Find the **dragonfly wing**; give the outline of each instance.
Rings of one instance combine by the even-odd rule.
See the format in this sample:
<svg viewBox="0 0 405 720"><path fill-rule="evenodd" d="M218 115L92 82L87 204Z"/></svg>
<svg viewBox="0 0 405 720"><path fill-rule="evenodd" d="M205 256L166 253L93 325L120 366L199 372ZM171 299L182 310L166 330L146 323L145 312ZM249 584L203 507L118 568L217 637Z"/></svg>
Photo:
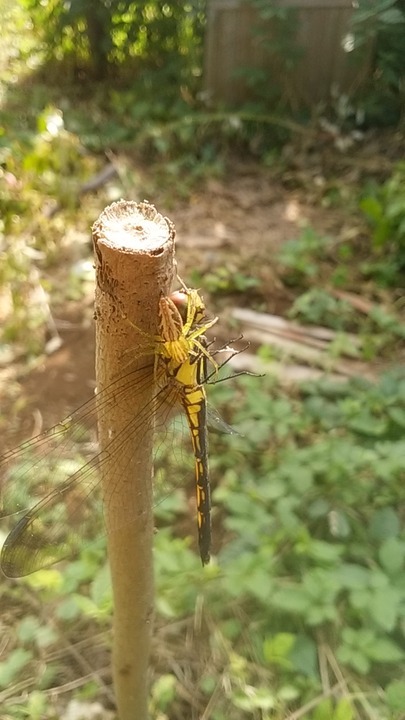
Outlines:
<svg viewBox="0 0 405 720"><path fill-rule="evenodd" d="M0 456L0 519L10 516L20 516L51 491L53 486L58 489L69 477L74 477L78 469L85 464L84 460L91 458L98 453L97 432L97 413L108 414L110 407L119 404L123 405L128 391L135 386L142 390L145 384L150 382L150 367L145 367L127 374L104 389L102 393L91 398L73 413L53 427Z"/></svg>
<svg viewBox="0 0 405 720"><path fill-rule="evenodd" d="M212 432L216 434L220 434L241 435L238 431L227 423L220 415L216 409L207 402L207 423L208 429Z"/></svg>
<svg viewBox="0 0 405 720"><path fill-rule="evenodd" d="M0 516L11 515L20 519L5 541L1 557L1 567L8 577L23 576L76 554L82 547L105 531L97 508L116 499L115 489L119 481L112 468L110 487L102 499L100 471L107 459L113 469L112 459L122 453L131 458L144 436L146 426L156 417L156 430L162 432L178 398L171 384L159 387L149 403L137 412L125 402L128 392L150 382L150 368L128 374L81 407L71 416L51 430L28 442L5 456L4 463L10 466L2 476ZM128 413L128 421L122 432L108 443L101 453L92 439L91 448L87 447L89 436L95 436L98 413L108 413L111 403L121 404L123 412ZM78 455L77 440L86 447L89 456ZM136 512L137 496L134 482L133 512ZM28 496L34 497L34 506L27 510ZM173 444L173 436L166 441Z"/></svg>

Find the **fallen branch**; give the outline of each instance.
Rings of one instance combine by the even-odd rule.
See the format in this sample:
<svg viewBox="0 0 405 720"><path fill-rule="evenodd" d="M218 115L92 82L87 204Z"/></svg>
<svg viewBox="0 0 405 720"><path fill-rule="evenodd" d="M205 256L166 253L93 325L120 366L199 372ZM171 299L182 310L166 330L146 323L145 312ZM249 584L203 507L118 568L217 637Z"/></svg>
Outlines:
<svg viewBox="0 0 405 720"><path fill-rule="evenodd" d="M269 372L281 378L288 378L298 382L301 379L312 379L327 373L333 377L350 377L358 375L374 380L376 376L374 369L368 364L358 360L349 358L361 348L361 340L353 334L345 334L347 341L347 347L342 349L347 358L335 357L330 351L331 343L338 338L339 334L328 328L301 326L277 316L260 313L241 308L235 308L232 312L232 317L240 322L244 337L250 342L256 345L268 345L275 348L284 360L282 364L273 362L269 363L267 370L257 369L257 363L251 363L255 368L245 368L257 372ZM294 365L292 371L288 364L291 358L300 361L301 365ZM240 362L248 359L246 355Z"/></svg>

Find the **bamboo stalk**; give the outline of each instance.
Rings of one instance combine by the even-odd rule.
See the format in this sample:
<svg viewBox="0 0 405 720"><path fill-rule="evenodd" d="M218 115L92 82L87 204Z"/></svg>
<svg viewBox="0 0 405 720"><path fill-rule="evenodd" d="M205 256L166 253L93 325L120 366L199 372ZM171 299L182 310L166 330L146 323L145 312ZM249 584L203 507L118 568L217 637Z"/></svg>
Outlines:
<svg viewBox="0 0 405 720"><path fill-rule="evenodd" d="M142 371L142 389L136 382L110 404L109 413L99 415L99 439L101 451L106 459L101 468L114 603L113 640L113 675L119 720L146 720L148 716L148 669L153 619L153 576L152 553L153 527L152 496L152 469L153 417L141 412L151 400L154 389L153 354L145 355L145 335L139 332L156 335L158 330L158 302L162 294L168 295L173 274L174 227L149 204L120 201L106 208L93 226L93 240L95 253L97 282L95 300L96 336L96 372L98 392L129 372L146 366L146 372ZM108 446L112 437L123 437L134 415L142 418L142 443L135 437L126 440L111 460L108 454Z"/></svg>

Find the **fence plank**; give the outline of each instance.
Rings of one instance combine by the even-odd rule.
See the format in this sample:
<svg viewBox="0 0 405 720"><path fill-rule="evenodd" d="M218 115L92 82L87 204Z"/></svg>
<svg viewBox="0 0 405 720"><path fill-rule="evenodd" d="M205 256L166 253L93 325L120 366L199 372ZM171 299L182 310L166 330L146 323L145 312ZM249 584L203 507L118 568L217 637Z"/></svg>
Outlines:
<svg viewBox="0 0 405 720"><path fill-rule="evenodd" d="M335 85L348 94L355 91L368 73L370 65L370 50L366 56L360 57L355 53L345 52L341 43L349 31L353 8L351 0L278 0L278 6L292 11L296 29L289 46L285 33L288 26L276 19L263 21L252 4L238 0L211 0L208 9L204 81L206 93L212 101L238 104L253 96L247 81L248 76L260 71L268 77L269 86L277 85L289 105L309 105L330 99L331 87ZM271 51L271 42L274 48L284 47L284 53ZM293 52L298 58L294 63Z"/></svg>

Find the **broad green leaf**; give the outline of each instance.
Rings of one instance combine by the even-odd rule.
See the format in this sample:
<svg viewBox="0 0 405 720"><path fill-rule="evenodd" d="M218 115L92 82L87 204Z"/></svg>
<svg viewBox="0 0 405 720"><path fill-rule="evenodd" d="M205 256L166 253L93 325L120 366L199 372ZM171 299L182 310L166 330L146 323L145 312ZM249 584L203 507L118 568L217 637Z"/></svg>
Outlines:
<svg viewBox="0 0 405 720"><path fill-rule="evenodd" d="M370 597L368 606L370 614L373 619L380 627L390 633L394 628L397 621L401 599L400 593L392 587L387 587L373 592Z"/></svg>
<svg viewBox="0 0 405 720"><path fill-rule="evenodd" d="M378 199L372 196L367 196L360 201L359 206L362 211L367 215L369 219L379 222L383 214L383 209L381 204Z"/></svg>
<svg viewBox="0 0 405 720"><path fill-rule="evenodd" d="M152 696L152 700L156 708L159 708L160 711L168 709L176 695L176 679L174 675L169 674L165 674L160 676L153 686L151 694Z"/></svg>
<svg viewBox="0 0 405 720"><path fill-rule="evenodd" d="M354 609L355 608L359 610L363 610L367 608L369 603L370 596L370 592L369 587L365 589L357 590L352 590L349 595L350 603Z"/></svg>
<svg viewBox="0 0 405 720"><path fill-rule="evenodd" d="M405 655L404 651L399 648L394 642L387 638L380 638L375 640L368 650L368 654L370 658L379 662L394 663L404 659Z"/></svg>
<svg viewBox="0 0 405 720"><path fill-rule="evenodd" d="M390 575L394 575L400 572L404 565L405 555L405 542L401 541L395 537L390 537L383 542L379 549L378 554L382 566Z"/></svg>
<svg viewBox="0 0 405 720"><path fill-rule="evenodd" d="M72 621L80 615L80 610L76 601L76 596L67 596L58 606L56 612L56 616L61 620L68 621Z"/></svg>
<svg viewBox="0 0 405 720"><path fill-rule="evenodd" d="M343 563L338 570L338 575L341 585L349 589L362 589L368 587L370 574L370 571L362 566L349 563Z"/></svg>
<svg viewBox="0 0 405 720"><path fill-rule="evenodd" d="M111 577L110 570L108 564L105 564L98 572L91 585L91 597L95 603L100 609L112 607L112 600Z"/></svg>
<svg viewBox="0 0 405 720"><path fill-rule="evenodd" d="M34 639L40 625L39 619L35 616L29 615L24 618L20 623L17 631L17 635L19 639L22 643L29 643Z"/></svg>
<svg viewBox="0 0 405 720"><path fill-rule="evenodd" d="M22 648L15 648L2 663L0 661L0 688L7 689L13 682L20 671L29 663L33 656L32 652Z"/></svg>
<svg viewBox="0 0 405 720"><path fill-rule="evenodd" d="M389 416L396 424L405 429L405 409L399 407L395 407L387 408L387 412Z"/></svg>
<svg viewBox="0 0 405 720"><path fill-rule="evenodd" d="M279 700L282 700L290 704L300 696L300 691L298 687L291 684L284 684L277 692L277 696Z"/></svg>
<svg viewBox="0 0 405 720"><path fill-rule="evenodd" d="M243 710L252 711L258 709L265 710L269 710L274 708L276 704L276 700L273 693L268 688L254 687L250 685L246 685L243 689L235 692L233 696L233 702L236 707Z"/></svg>
<svg viewBox="0 0 405 720"><path fill-rule="evenodd" d="M388 704L391 710L396 711L403 712L405 707L405 680L393 680L386 688L386 696Z"/></svg>
<svg viewBox="0 0 405 720"><path fill-rule="evenodd" d="M343 697L342 699L338 701L333 714L333 720L353 720L354 716L354 709L352 705L349 700Z"/></svg>
<svg viewBox="0 0 405 720"><path fill-rule="evenodd" d="M390 537L395 537L399 534L400 526L400 521L397 513L390 507L386 507L375 511L370 522L370 533L373 538L379 540L384 540Z"/></svg>
<svg viewBox="0 0 405 720"><path fill-rule="evenodd" d="M308 555L318 562L320 563L335 564L345 551L343 545L333 544L320 540L315 540L310 543Z"/></svg>
<svg viewBox="0 0 405 720"><path fill-rule="evenodd" d="M364 653L358 651L351 647L347 646L342 646L338 648L337 655L338 660L345 665L350 666L359 673L363 675L367 674L370 668L370 662Z"/></svg>
<svg viewBox="0 0 405 720"><path fill-rule="evenodd" d="M317 648L315 642L308 636L301 635L297 637L289 656L291 663L296 670L301 673L308 676L317 677L318 673L318 661Z"/></svg>
<svg viewBox="0 0 405 720"><path fill-rule="evenodd" d="M63 584L63 573L60 571L52 568L50 569L42 569L28 576L25 581L29 586L35 589L42 589L53 592L57 595L59 593Z"/></svg>
<svg viewBox="0 0 405 720"><path fill-rule="evenodd" d="M286 667L290 667L291 663L289 659L289 655L291 650L294 645L296 637L290 633L277 633L276 635L266 638L263 643L263 656L266 662Z"/></svg>
<svg viewBox="0 0 405 720"><path fill-rule="evenodd" d="M329 698L325 698L319 703L314 711L313 716L313 720L331 720L333 717L333 701Z"/></svg>
<svg viewBox="0 0 405 720"><path fill-rule="evenodd" d="M355 417L348 421L348 427L359 434L374 437L381 437L387 432L388 424L386 419L378 418L364 410Z"/></svg>
<svg viewBox="0 0 405 720"><path fill-rule="evenodd" d="M271 604L275 607L287 612L302 614L305 613L310 606L311 600L307 593L302 590L299 586L287 588L281 590L275 591L270 599Z"/></svg>
<svg viewBox="0 0 405 720"><path fill-rule="evenodd" d="M35 691L30 692L27 705L27 708L29 720L43 720L44 717L46 717L46 711L49 705L49 698L45 692Z"/></svg>

